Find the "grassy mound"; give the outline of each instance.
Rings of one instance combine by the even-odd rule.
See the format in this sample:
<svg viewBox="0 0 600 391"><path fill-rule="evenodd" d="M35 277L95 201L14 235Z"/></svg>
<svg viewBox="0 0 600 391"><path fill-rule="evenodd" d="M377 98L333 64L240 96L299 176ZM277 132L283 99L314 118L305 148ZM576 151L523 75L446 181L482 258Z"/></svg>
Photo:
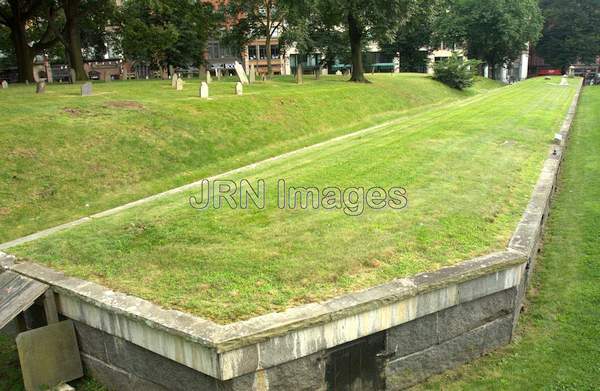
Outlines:
<svg viewBox="0 0 600 391"><path fill-rule="evenodd" d="M34 86L14 85L0 92L2 115L0 128L0 243L184 184L212 174L218 173L406 114L410 110L422 110L429 105L454 101L497 87L496 83L483 81L467 92L454 91L422 75L374 75L372 85L354 85L336 76L325 77L318 82L307 78L305 85L298 86L289 78L246 86L243 97L234 96L234 81L230 80L210 84L211 100L203 101L198 98L198 81L187 80L184 91L173 91L169 81L135 81L94 84L94 97L80 97L78 85L49 85L45 94L35 95Z"/></svg>
<svg viewBox="0 0 600 391"><path fill-rule="evenodd" d="M231 180L266 180L266 207L242 210L229 207L199 211L190 207L187 194L179 194L36 241L15 250L17 254L27 256L73 275L93 280L118 290L222 322L237 320L303 303L319 300L387 281L393 278L434 269L495 250L504 248L527 203L554 134L560 126L576 87L559 87L557 78L550 82L540 78L471 98L407 115L402 122L321 146L256 168ZM277 182L284 178L288 186L325 188L335 186L341 188L402 187L407 190L408 209L365 209L353 217L341 210L278 208Z"/></svg>

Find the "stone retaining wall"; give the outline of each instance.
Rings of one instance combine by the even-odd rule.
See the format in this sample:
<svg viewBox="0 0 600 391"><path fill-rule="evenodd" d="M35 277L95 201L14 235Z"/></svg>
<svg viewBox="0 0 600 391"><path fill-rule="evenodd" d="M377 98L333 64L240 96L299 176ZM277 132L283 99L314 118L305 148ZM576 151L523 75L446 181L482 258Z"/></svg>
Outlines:
<svg viewBox="0 0 600 391"><path fill-rule="evenodd" d="M461 364L509 342L512 337L530 275L533 269L562 158L564 144L552 147L528 206L506 251L490 254L433 272L421 274L320 303L310 304L228 325L222 325L174 310L166 310L144 300L109 290L94 283L73 278L36 264L18 261L11 256L0 252L0 266L52 285L61 315L74 321L86 370L102 383L116 390L252 390L402 389L417 383L430 376ZM566 141L579 97L579 88L560 132Z"/></svg>

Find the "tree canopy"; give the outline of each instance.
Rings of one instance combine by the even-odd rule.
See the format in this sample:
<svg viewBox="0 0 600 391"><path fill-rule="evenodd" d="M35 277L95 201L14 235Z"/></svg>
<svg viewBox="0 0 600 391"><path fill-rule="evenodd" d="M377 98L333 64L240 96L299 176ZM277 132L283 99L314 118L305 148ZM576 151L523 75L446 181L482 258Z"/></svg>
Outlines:
<svg viewBox="0 0 600 391"><path fill-rule="evenodd" d="M122 49L125 56L129 59L150 65L156 69L168 65L180 66L197 65L203 62L202 58L210 30L215 28L217 19L210 4L189 0L130 0L125 3L121 12L121 25Z"/></svg>
<svg viewBox="0 0 600 391"><path fill-rule="evenodd" d="M565 68L570 64L580 61L586 63L593 63L600 54L600 0L578 0L567 3L561 0L542 0L540 4L545 20L542 37L536 48L538 53L543 57L545 62L557 67Z"/></svg>
<svg viewBox="0 0 600 391"><path fill-rule="evenodd" d="M451 0L446 3L446 7L439 10L437 20L438 27L437 32L437 40L449 43L465 44L469 57L480 59L488 63L494 72L498 66L514 61L526 47L527 43L535 43L539 39L543 21L541 13L536 0Z"/></svg>

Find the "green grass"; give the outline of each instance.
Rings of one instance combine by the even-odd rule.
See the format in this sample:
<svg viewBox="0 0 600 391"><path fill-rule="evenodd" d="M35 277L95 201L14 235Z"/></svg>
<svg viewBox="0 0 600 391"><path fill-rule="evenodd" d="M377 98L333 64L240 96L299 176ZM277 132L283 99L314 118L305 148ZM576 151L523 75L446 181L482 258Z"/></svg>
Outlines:
<svg viewBox="0 0 600 391"><path fill-rule="evenodd" d="M371 86L346 83L342 77L325 77L318 82L307 78L304 85L298 86L289 78L246 86L243 97L234 96L234 79L211 84L211 101L203 101L198 98L198 80L189 81L181 93L172 89L169 81L135 81L108 83L94 83L94 97L79 97L79 85L48 85L46 94L34 95L35 86L15 85L0 91L1 122L0 129L0 243L187 183L218 173L406 114L410 111L423 110L428 105L454 101L497 87L495 82L481 81L470 91L460 92L448 88L423 75L403 74L399 75L376 75Z"/></svg>
<svg viewBox="0 0 600 391"><path fill-rule="evenodd" d="M150 300L169 308L176 308L221 322L228 322L327 298L419 272L443 267L490 251L504 248L527 203L554 134L560 126L575 90L575 86L559 87L557 78L550 82L539 78L408 116L399 124L326 145L252 170L243 176L252 181L263 177L267 183L267 208L243 210L226 208L199 212L188 206L188 194L176 195L36 241L14 250L19 255L26 256L72 275L96 281L112 288ZM408 191L409 207L403 211L366 209L362 215L351 218L341 211L277 209L275 180L285 178L290 186L385 187L403 186Z"/></svg>
<svg viewBox="0 0 600 391"><path fill-rule="evenodd" d="M560 179L560 190L554 202L545 235L545 244L535 270L532 286L528 293L527 312L521 316L518 341L505 348L458 370L435 378L418 389L470 390L597 390L600 384L600 100L600 87L589 87L584 90L576 118Z"/></svg>

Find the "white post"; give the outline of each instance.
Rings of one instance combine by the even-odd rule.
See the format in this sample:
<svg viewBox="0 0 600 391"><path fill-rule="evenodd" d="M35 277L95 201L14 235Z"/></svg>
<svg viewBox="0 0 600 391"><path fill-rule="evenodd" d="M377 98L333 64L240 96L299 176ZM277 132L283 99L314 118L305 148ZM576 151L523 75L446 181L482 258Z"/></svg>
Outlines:
<svg viewBox="0 0 600 391"><path fill-rule="evenodd" d="M489 78L489 65L487 64L485 64L483 68L483 75L485 78Z"/></svg>

